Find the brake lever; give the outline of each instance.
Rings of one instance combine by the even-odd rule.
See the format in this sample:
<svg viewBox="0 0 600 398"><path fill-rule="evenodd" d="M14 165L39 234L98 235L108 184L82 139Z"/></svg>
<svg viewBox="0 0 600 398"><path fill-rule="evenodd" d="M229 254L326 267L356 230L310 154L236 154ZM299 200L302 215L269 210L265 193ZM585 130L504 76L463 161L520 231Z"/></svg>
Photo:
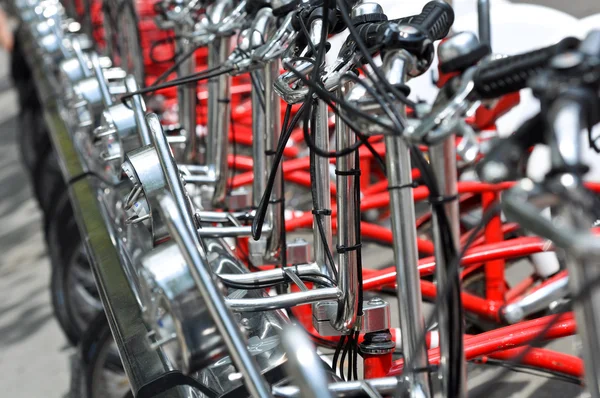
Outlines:
<svg viewBox="0 0 600 398"><path fill-rule="evenodd" d="M267 62L278 57L288 46L292 35L288 35L291 24L291 19L289 15L281 26L275 31L273 35L269 35L270 31L276 19L271 8L264 7L258 11L251 27L240 33L241 42L238 43L237 49L233 51L224 66L234 68L233 74L238 74L262 67ZM288 18L290 22L286 25ZM264 42L265 37L269 38ZM284 42L288 39L288 43Z"/></svg>
<svg viewBox="0 0 600 398"><path fill-rule="evenodd" d="M467 112L472 111L480 105L480 101L473 95L475 92L475 85L473 79L478 67L471 67L464 72L455 93L445 105L439 107L428 115L417 126L408 126L405 131L405 137L416 144L425 143L429 145L434 145L441 142L450 135L456 132L457 127L461 124Z"/></svg>

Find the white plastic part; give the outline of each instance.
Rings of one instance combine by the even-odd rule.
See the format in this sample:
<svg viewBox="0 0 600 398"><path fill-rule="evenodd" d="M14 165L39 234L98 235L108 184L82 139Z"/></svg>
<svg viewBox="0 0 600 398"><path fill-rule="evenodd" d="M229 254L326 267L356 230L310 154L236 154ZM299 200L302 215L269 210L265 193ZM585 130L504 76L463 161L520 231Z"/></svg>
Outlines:
<svg viewBox="0 0 600 398"><path fill-rule="evenodd" d="M531 255L532 264L535 270L536 274L542 278L546 278L554 274L560 270L560 265L557 257L555 252L549 251L545 252L535 253ZM551 216L550 208L546 208L541 212L544 217L550 218Z"/></svg>

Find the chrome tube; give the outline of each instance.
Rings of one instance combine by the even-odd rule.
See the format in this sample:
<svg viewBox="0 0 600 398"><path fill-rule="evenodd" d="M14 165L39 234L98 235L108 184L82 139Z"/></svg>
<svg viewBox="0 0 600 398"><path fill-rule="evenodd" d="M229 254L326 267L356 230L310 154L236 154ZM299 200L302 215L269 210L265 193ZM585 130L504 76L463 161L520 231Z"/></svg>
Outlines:
<svg viewBox="0 0 600 398"><path fill-rule="evenodd" d="M253 170L254 176L252 184L252 196L253 206L257 208L259 206L262 196L266 189L267 172L266 153L266 126L267 120L265 117L265 110L262 105L263 98L263 92L260 86L256 87L252 83L251 93L252 115L252 148ZM265 90L266 86L264 72L261 68L251 72L253 81L257 83L261 82L265 82Z"/></svg>
<svg viewBox="0 0 600 398"><path fill-rule="evenodd" d="M211 174L215 182L212 203L213 207L222 207L225 201L228 171L227 155L228 149L228 138L231 114L230 101L230 74L224 74L208 80L208 123L206 156L207 164L211 169ZM230 40L229 36L214 39L208 46L208 69L219 67L226 62L229 54Z"/></svg>
<svg viewBox="0 0 600 398"><path fill-rule="evenodd" d="M189 182L199 184L214 184L215 182L215 177L209 173L209 174L205 175L201 174L186 175L182 175L182 177L186 183Z"/></svg>
<svg viewBox="0 0 600 398"><path fill-rule="evenodd" d="M255 212L253 209L252 211L242 212L228 212L206 211L196 211L195 214L199 218L201 222L206 222L225 223L230 222L234 219L250 219L255 216Z"/></svg>
<svg viewBox="0 0 600 398"><path fill-rule="evenodd" d="M478 0L477 5L478 16L478 20L479 40L481 44L486 44L491 47L491 31L490 8L490 0Z"/></svg>
<svg viewBox="0 0 600 398"><path fill-rule="evenodd" d="M261 271L242 274L219 274L220 278L227 282L227 281L238 284L253 285L267 283L277 283L286 280L286 275L284 269L280 268L275 268L270 270ZM313 276L319 272L319 267L314 263L309 264L304 264L287 268L299 276L308 275Z"/></svg>
<svg viewBox="0 0 600 398"><path fill-rule="evenodd" d="M195 163L197 159L199 149L197 144L196 129L196 116L197 94L196 90L197 82L177 86L177 97L179 122L186 138L186 144L184 150L184 158L186 162ZM194 47L189 37L192 31L191 27L184 23L177 23L175 26L175 34L180 37L175 41L175 54L186 54ZM194 55L186 58L177 68L177 74L178 78L189 76L195 72L196 62Z"/></svg>
<svg viewBox="0 0 600 398"><path fill-rule="evenodd" d="M321 268L321 273L332 277L334 274L328 261L327 256L327 252L332 246L332 225L330 216L321 214L313 216L313 230L314 260ZM316 195L314 199L316 210L331 210L330 178L329 159L315 155L314 160ZM314 130L313 135L316 146L325 151L329 151L329 141L328 110L325 102L318 100L316 107L316 113ZM323 227L325 242L321 236L316 222L319 217Z"/></svg>
<svg viewBox="0 0 600 398"><path fill-rule="evenodd" d="M415 369L421 369L427 367L427 349L423 337L425 333L425 324L422 309L422 299L419 281L420 277L417 269L418 259L415 211L413 196L410 154L408 146L400 136L389 135L385 136L386 152L386 162L389 187L400 187L389 190L394 253L397 275L397 295L399 303L399 314L403 347L404 362ZM385 55L383 67L392 84L405 79L413 61L398 50ZM430 396L427 372L420 372L412 373L407 368L406 375L410 378L411 386L411 394L415 397L417 391L424 391L426 396ZM405 116L406 108L400 107L400 113Z"/></svg>
<svg viewBox="0 0 600 398"><path fill-rule="evenodd" d="M569 291L569 277L565 276L541 288L530 294L528 294L517 301L506 305L501 311L502 318L509 324L513 324L522 321L526 317L532 314L548 307L553 302L565 298Z"/></svg>
<svg viewBox="0 0 600 398"><path fill-rule="evenodd" d="M178 244L187 263L194 281L205 299L205 302L210 314L227 346L229 354L238 371L242 374L247 388L251 395L257 397L270 397L271 393L254 359L248 351L246 342L235 319L228 309L220 291L217 287L209 270L208 263L200 248L196 243L198 237L187 228L187 215L183 213L170 195L166 194L159 198L160 205L167 225L171 235Z"/></svg>
<svg viewBox="0 0 600 398"><path fill-rule="evenodd" d="M271 154L267 158L267 170L271 170L273 163L273 154L278 144L281 132L281 103L279 98L273 88L274 83L279 75L279 60L277 59L267 63L265 68L264 95L266 108L265 112L266 124L266 150ZM279 162L277 169L270 200L271 223L270 224L272 232L267 241L266 260L270 262L278 262L281 255L280 249L285 250L286 241L281 249L280 232L283 227L282 211L283 185L282 181L283 171L283 162Z"/></svg>
<svg viewBox="0 0 600 398"><path fill-rule="evenodd" d="M356 156L354 152L344 156L336 158L336 185L337 221L338 225L337 232L337 246L351 248L357 244L356 221L355 185L359 176L350 174L359 170L359 166L356 161ZM336 320L332 323L336 329L344 333L350 333L356 322L358 307L358 255L357 250L342 251L337 251L338 273L338 284L342 297L338 306ZM349 147L355 143L356 139L349 126L336 114L336 145L338 151ZM347 83L337 91L337 95L342 98L351 85Z"/></svg>
<svg viewBox="0 0 600 398"><path fill-rule="evenodd" d="M227 298L226 301L228 307L235 312L251 312L271 310L291 307L299 305L312 303L320 301L333 300L339 300L341 295L339 289L335 287L329 288L321 288L313 290L283 294L282 295L260 298Z"/></svg>
<svg viewBox="0 0 600 398"><path fill-rule="evenodd" d="M449 363L450 349L453 345L463 345L462 337L457 341L452 341L452 335L456 336L455 326L449 322L450 317L456 317L460 312L461 301L460 296L460 275L455 275L453 280L449 272L445 254L446 246L440 227L440 221L436 212L432 212L434 251L436 264L435 273L436 283L438 287L437 296L437 318L439 325L439 342L441 353L440 369L438 377L442 385L443 391L448 391L448 382L451 377L461 377L457 384L462 387L458 394L460 396L466 396L466 363L463 355L461 362L461 369L449 368L454 365ZM455 144L455 136L451 135L441 143L430 147L430 161L440 193L444 197L457 197L444 205L444 209L451 228L451 239L454 249L458 253L460 232L457 181L457 170ZM462 347L456 349L463 352ZM458 324L463 325L463 319Z"/></svg>
<svg viewBox="0 0 600 398"><path fill-rule="evenodd" d="M102 100L105 107L110 107L113 103L107 84L107 80L105 79L102 67L101 67L98 55L96 52L91 52L89 56L98 84L98 88L100 91Z"/></svg>
<svg viewBox="0 0 600 398"><path fill-rule="evenodd" d="M382 395L394 394L398 394L403 397L402 393L406 393L409 387L404 380L394 377L386 377L366 380L330 383L327 388L331 394L336 397L363 397L365 392L363 387L363 383L367 383L372 388ZM302 397L300 388L296 386L276 386L272 388L275 397L289 398Z"/></svg>
<svg viewBox="0 0 600 398"><path fill-rule="evenodd" d="M139 135L142 146L152 145L152 142L148 128L145 118L145 111L142 100L141 95L138 94L131 97L132 109L134 113ZM134 92L138 90L138 86L135 77L129 74L125 80L125 84L128 92Z"/></svg>
<svg viewBox="0 0 600 398"><path fill-rule="evenodd" d="M162 130L158 116L153 113L146 115L146 119L151 133L151 137L157 153L169 190L173 196L179 210L183 216L186 228L195 238L195 246L201 247L192 216L193 210L184 187L183 186L177 166L171 154L170 148L165 135Z"/></svg>
<svg viewBox="0 0 600 398"><path fill-rule="evenodd" d="M219 226L215 227L203 227L198 229L198 235L201 237L232 237L247 236L251 236L252 232L251 226ZM265 236L269 236L271 232L270 226L266 226L262 229Z"/></svg>
<svg viewBox="0 0 600 398"><path fill-rule="evenodd" d="M316 349L307 336L305 331L296 325L290 325L283 331L282 338L282 344L288 354L288 358L285 365L289 375L298 382L298 388L301 396L305 398L326 398L331 396L328 390L328 382L326 374L320 358L317 354Z"/></svg>
<svg viewBox="0 0 600 398"><path fill-rule="evenodd" d="M551 152L551 163L553 168L575 167L581 164L582 154L581 137L582 133L586 127L586 123L582 118L583 109L581 104L573 100L561 99L554 103L549 112L552 116L550 123L552 129L552 133L549 137Z"/></svg>

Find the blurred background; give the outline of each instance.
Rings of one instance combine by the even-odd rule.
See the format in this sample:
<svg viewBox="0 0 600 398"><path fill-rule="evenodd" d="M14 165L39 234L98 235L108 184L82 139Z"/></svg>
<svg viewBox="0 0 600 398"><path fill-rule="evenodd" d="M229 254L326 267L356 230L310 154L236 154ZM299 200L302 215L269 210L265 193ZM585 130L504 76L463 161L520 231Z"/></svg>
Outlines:
<svg viewBox="0 0 600 398"><path fill-rule="evenodd" d="M70 359L74 351L68 343L52 313L49 290L50 278L50 267L42 230L43 224L42 215L33 197L31 185L20 161L18 139L20 132L17 125L18 102L9 77L10 55L2 50L0 57L0 168L0 397L69 397L70 369ZM543 385L546 380L538 380L533 376L519 376L515 379L509 379L501 391L486 392L486 396L510 397L518 391L518 396L579 396L579 388L553 384ZM576 18L583 18L600 13L600 0L531 0L512 2L543 5L569 14ZM572 349L573 342L564 344L564 350ZM487 376L483 372L475 377L485 380ZM492 16L496 1L492 0ZM600 14L596 19L600 29ZM552 23L541 20L534 23Z"/></svg>

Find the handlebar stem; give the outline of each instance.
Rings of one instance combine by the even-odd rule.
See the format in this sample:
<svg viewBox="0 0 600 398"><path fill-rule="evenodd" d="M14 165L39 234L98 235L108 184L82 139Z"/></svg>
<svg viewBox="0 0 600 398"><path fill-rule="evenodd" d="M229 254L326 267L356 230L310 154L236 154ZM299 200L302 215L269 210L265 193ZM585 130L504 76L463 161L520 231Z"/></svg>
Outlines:
<svg viewBox="0 0 600 398"><path fill-rule="evenodd" d="M422 368L427 366L427 352L425 343L419 344L425 332L425 326L422 308L422 300L419 282L419 276L416 266L418 259L415 211L411 185L412 181L410 156L408 146L402 137L388 134L385 138L386 150L386 162L389 187L403 187L390 190L390 205L394 253L397 275L397 295L399 303L399 313L405 363L410 364L414 368ZM413 60L411 55L405 51L397 50L386 53L382 69L386 77L395 82L400 83L405 82ZM419 388L410 388L414 393L423 391L426 396L430 396L427 372L408 373L411 383ZM406 109L402 105L400 112L402 116L406 116Z"/></svg>

